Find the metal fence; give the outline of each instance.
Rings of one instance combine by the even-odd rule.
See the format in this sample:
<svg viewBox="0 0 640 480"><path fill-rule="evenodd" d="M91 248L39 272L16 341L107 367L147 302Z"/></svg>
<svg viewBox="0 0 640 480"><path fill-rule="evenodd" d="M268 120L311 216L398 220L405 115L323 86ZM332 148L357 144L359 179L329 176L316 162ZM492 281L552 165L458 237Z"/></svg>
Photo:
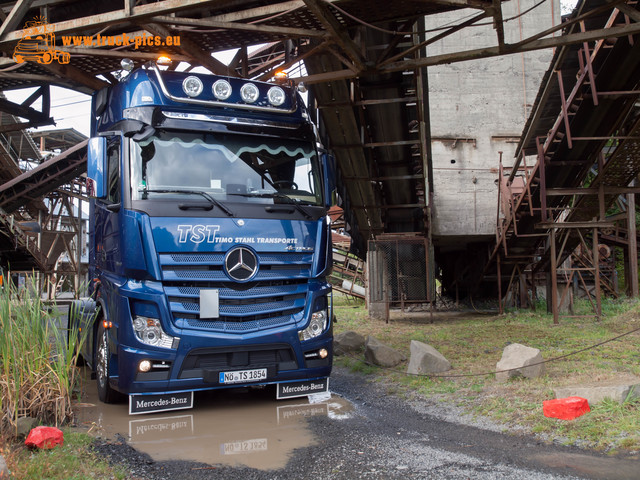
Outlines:
<svg viewBox="0 0 640 480"><path fill-rule="evenodd" d="M429 244L428 239L422 236L401 234L380 236L375 240L369 241L368 267L369 271L369 296L370 302L387 304L387 309L392 306L404 309L405 304L428 303L435 300L435 286L433 262L433 247Z"/></svg>

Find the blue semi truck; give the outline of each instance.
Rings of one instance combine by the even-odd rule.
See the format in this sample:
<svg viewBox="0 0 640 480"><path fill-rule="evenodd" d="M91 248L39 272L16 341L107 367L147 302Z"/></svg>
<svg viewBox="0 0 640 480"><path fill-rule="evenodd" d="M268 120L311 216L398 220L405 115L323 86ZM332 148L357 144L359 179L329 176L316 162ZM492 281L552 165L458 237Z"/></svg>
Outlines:
<svg viewBox="0 0 640 480"><path fill-rule="evenodd" d="M91 199L89 242L90 299L76 302L69 311L70 328L78 328L88 336L80 352L95 373L100 401L108 403L128 394L131 414L192 407L194 391L230 387L277 384L277 396L283 398L327 391L332 362L332 291L327 279L331 269L331 231L327 213L333 189L333 159L323 150L307 109L294 85L288 81L262 82L203 74L169 71L152 62L132 72L119 83L95 93L92 102L92 134L88 144L88 189Z"/></svg>

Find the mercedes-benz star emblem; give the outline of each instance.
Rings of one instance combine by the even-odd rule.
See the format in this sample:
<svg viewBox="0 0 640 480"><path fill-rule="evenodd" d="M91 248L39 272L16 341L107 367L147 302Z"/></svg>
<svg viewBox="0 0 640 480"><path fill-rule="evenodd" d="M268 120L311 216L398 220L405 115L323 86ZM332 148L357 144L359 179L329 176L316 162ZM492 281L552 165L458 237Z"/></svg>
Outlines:
<svg viewBox="0 0 640 480"><path fill-rule="evenodd" d="M236 247L227 252L224 262L225 270L227 275L232 279L238 281L247 281L254 277L258 270L258 262L256 256L253 251L245 247Z"/></svg>

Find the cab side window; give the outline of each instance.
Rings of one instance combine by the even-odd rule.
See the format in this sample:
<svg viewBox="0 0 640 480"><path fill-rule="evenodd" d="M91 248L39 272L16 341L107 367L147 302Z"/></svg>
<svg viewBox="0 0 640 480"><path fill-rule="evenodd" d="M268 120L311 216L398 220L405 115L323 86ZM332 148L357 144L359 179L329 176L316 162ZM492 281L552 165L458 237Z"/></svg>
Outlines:
<svg viewBox="0 0 640 480"><path fill-rule="evenodd" d="M120 203L121 199L120 164L120 139L118 138L109 141L107 149L107 172L108 190L107 199L108 203Z"/></svg>

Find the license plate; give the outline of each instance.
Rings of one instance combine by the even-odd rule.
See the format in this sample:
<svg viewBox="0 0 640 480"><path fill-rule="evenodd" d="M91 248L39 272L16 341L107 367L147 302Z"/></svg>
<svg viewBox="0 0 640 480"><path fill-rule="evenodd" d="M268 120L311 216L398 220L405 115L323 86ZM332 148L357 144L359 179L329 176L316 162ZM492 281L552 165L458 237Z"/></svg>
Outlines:
<svg viewBox="0 0 640 480"><path fill-rule="evenodd" d="M264 438L265 439L254 439L221 444L220 448L221 454L226 455L243 454L262 451L268 451L268 439Z"/></svg>
<svg viewBox="0 0 640 480"><path fill-rule="evenodd" d="M266 367L261 369L245 370L241 371L223 372L219 373L219 383L224 384L229 384L249 382L255 382L267 379L267 371Z"/></svg>

